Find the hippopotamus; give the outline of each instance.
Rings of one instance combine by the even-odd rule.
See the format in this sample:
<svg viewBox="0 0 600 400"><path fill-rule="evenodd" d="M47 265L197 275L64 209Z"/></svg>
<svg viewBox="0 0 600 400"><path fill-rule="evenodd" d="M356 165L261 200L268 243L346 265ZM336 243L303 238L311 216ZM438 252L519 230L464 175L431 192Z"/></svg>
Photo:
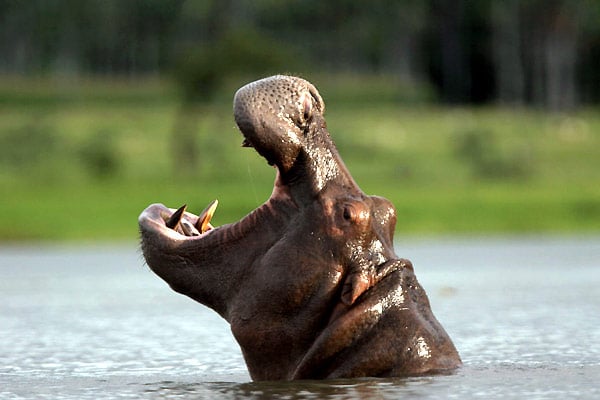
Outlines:
<svg viewBox="0 0 600 400"><path fill-rule="evenodd" d="M152 204L140 214L141 246L147 265L174 290L214 310L230 324L231 330L240 346L252 380L287 380L367 377L397 377L449 371L461 365L459 354L448 335L432 313L427 295L417 280L411 262L396 255L393 238L397 217L393 203L382 197L367 195L360 189L342 160L329 134L324 117L325 105L316 87L302 78L278 75L249 83L238 90L234 98L234 118L243 136L243 146L252 148L276 169L274 188L268 200L237 222L215 227L210 223L217 204L213 201L199 216L186 211L184 206L176 210L160 204Z"/></svg>

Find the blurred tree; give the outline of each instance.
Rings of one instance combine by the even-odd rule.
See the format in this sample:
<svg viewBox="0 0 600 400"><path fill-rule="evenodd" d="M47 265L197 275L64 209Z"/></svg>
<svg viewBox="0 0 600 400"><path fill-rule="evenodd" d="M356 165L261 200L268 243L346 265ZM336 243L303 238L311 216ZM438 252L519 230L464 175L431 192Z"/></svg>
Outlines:
<svg viewBox="0 0 600 400"><path fill-rule="evenodd" d="M160 71L168 63L173 39L173 29L180 18L180 11L183 0L129 0L125 2L114 0L31 0L27 1L0 1L0 49L1 53L0 66L1 71L16 73L49 73L58 74L103 73L135 74Z"/></svg>
<svg viewBox="0 0 600 400"><path fill-rule="evenodd" d="M470 67L466 54L463 35L466 7L465 1L447 0L431 0L431 18L430 32L432 36L430 46L431 57L430 70L432 78L437 85L444 100L451 103L464 102L468 100L472 85Z"/></svg>
<svg viewBox="0 0 600 400"><path fill-rule="evenodd" d="M524 65L528 66L527 70L529 97L534 104L545 106L555 110L573 108L576 103L576 77L575 73L577 60L576 56L578 31L577 22L581 2L554 0L550 1L532 0L522 3L523 20L528 21L525 25L525 45L528 51L523 53Z"/></svg>
<svg viewBox="0 0 600 400"><path fill-rule="evenodd" d="M578 81L577 93L580 101L591 103L589 102L600 103L600 1L588 0L585 7L582 7L579 22L581 24L578 38L577 61L577 69L576 74Z"/></svg>
<svg viewBox="0 0 600 400"><path fill-rule="evenodd" d="M497 97L500 102L508 104L522 104L525 100L525 74L524 67L521 55L523 54L522 41L522 35L520 31L520 22L521 16L519 4L520 0L507 0L505 1L492 3L491 13L493 58L495 67L497 87Z"/></svg>
<svg viewBox="0 0 600 400"><path fill-rule="evenodd" d="M244 49L253 48L264 56L270 50L264 37L294 51L296 58L288 61L286 65L298 65L301 61L312 70L391 73L408 80L428 80L436 86L442 100L449 102L485 102L497 100L506 103L533 104L554 109L568 109L583 101L600 101L600 3L596 0L422 0L375 0L368 2L357 0L291 0L283 2L272 0L48 0L2 0L0 6L0 73L64 75L113 74L132 76L166 73L188 53L191 66L200 62L191 60L191 52L207 54L213 67L212 59L227 58L218 49L232 32L249 32ZM237 57L237 69L256 72L252 57ZM200 65L204 78L198 72L198 79L213 83L208 66Z"/></svg>

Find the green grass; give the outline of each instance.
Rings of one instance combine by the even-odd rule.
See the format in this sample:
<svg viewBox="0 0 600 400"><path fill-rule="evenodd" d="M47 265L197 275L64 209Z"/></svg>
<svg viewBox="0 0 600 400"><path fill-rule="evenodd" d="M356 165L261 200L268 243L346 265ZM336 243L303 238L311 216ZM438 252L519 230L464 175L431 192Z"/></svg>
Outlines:
<svg viewBox="0 0 600 400"><path fill-rule="evenodd" d="M119 82L89 81L63 86L46 81L13 83L0 81L0 240L84 240L133 239L137 237L137 216L149 203L162 202L174 208L186 203L196 213L215 197L221 201L214 221L218 224L235 221L264 201L271 193L274 171L252 149L240 148L241 138L232 118L231 99L236 82L213 103L181 115L175 91L163 82ZM589 109L566 114L548 114L538 110L495 108L448 108L404 101L405 86L385 85L385 81L370 77L369 86L356 79L328 80L319 76L315 80L326 102L328 127L350 171L365 192L389 197L398 209L398 234L550 233L600 232L600 111ZM176 170L172 158L173 130L195 129L200 161L195 170Z"/></svg>

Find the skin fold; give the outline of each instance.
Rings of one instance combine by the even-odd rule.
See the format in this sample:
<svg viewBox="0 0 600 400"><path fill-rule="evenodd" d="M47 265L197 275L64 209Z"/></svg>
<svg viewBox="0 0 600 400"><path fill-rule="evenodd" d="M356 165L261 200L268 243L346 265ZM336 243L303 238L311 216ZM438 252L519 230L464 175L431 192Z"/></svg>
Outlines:
<svg viewBox="0 0 600 400"><path fill-rule="evenodd" d="M411 262L395 255L393 244L396 216L395 207L385 198L364 194L349 173L328 133L324 117L325 105L317 89L306 80L289 76L273 76L248 84L237 91L234 101L234 117L243 137L243 146L253 148L277 169L273 192L265 203L237 222L218 227L209 224L215 205L196 216L181 209L177 212L160 204L150 205L139 217L142 250L148 266L175 290L213 309L229 322L232 332L241 348L251 376L255 380L277 380L404 376L447 371L460 366L461 360L452 342L433 314L425 292L416 279Z"/></svg>

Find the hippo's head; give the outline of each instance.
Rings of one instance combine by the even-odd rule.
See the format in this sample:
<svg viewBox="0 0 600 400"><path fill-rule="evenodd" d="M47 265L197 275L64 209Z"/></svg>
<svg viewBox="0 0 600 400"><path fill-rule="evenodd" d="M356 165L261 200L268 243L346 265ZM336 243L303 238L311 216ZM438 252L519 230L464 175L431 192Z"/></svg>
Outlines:
<svg viewBox="0 0 600 400"><path fill-rule="evenodd" d="M387 199L364 194L354 181L341 159L326 129L323 100L314 86L305 80L289 76L275 76L250 83L237 91L234 102L235 119L244 137L244 145L253 148L278 170L272 195L264 204L236 223L213 228L209 223L215 206L210 206L198 216L157 204L149 206L139 217L143 252L149 267L175 290L213 309L230 323L233 334L240 345L252 378L258 380L411 375L452 369L461 364L460 359L450 339L431 311L427 296L417 281L410 261L396 257L392 243L397 213Z"/></svg>

